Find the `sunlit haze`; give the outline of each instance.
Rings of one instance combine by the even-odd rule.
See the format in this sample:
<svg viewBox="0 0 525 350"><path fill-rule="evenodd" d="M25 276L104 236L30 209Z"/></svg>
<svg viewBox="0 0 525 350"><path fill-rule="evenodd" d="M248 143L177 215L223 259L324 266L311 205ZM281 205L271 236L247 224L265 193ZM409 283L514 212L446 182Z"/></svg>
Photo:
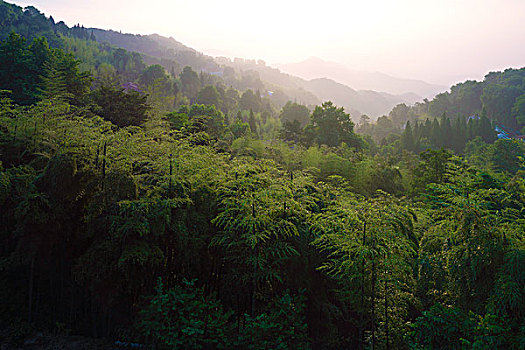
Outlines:
<svg viewBox="0 0 525 350"><path fill-rule="evenodd" d="M401 77L420 79L430 82L448 85L464 79L481 79L487 72L525 65L525 0L461 0L423 1L419 0L319 1L294 1L269 0L256 2L236 0L213 1L133 0L18 0L13 2L21 6L33 5L57 21L62 20L70 26L79 23L87 27L94 27L138 34L159 34L172 37L186 45L210 55L262 59L270 63L298 62L312 56L341 63L353 69L382 72Z"/></svg>

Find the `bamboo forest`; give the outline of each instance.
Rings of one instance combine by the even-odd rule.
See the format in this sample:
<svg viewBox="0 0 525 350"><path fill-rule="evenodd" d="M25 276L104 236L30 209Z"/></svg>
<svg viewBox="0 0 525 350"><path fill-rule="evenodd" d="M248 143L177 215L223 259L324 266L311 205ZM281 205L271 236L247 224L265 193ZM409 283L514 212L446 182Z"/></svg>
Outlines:
<svg viewBox="0 0 525 350"><path fill-rule="evenodd" d="M432 98L411 105L400 103L376 120L327 100L314 101L311 93L299 87L271 82L256 70L221 63L189 48L167 49L149 36L133 36L63 24L30 6L25 9L0 0L0 348L5 349L103 349L126 348L155 349L525 349L525 142L519 131L525 124L525 68L492 72L480 81L465 81Z"/></svg>

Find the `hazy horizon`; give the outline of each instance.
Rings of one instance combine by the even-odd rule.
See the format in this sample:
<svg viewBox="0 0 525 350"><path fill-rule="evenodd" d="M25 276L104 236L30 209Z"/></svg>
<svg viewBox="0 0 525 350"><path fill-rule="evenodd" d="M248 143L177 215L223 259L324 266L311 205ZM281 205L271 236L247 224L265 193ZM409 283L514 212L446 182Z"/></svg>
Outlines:
<svg viewBox="0 0 525 350"><path fill-rule="evenodd" d="M72 3L67 0L7 0L22 7L33 5L45 14L70 26L76 24L143 35L155 33L174 38L178 41L201 52L214 56L240 57L265 60L268 64L300 62L312 56L342 64L351 69L383 73L393 76L449 86L457 82L469 79L481 80L487 72L525 66L525 47L522 39L525 35L525 0L482 1L465 0L460 3L450 0L432 4L411 0L396 1L378 0L365 3L352 1L341 4L334 0L325 1L322 5L295 1L282 2L274 0L253 4L232 0L220 2L206 1L187 2L160 0L146 2L138 0L125 1L121 0L79 0Z"/></svg>

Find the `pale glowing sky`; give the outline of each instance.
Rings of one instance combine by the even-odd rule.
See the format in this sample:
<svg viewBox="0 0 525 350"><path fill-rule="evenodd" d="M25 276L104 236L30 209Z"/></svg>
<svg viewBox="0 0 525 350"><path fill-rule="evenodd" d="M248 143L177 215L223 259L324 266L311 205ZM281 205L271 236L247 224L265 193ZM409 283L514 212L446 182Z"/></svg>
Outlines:
<svg viewBox="0 0 525 350"><path fill-rule="evenodd" d="M264 1L230 0L6 0L22 6L33 5L57 21L62 20L69 25L80 23L87 27L94 27L138 34L156 33L173 37L184 44L210 55L262 59L269 63L285 63L301 61L311 56L341 63L353 69L383 72L400 77L421 79L447 85L467 79L481 79L489 71L525 66L525 0L319 0L268 0Z"/></svg>

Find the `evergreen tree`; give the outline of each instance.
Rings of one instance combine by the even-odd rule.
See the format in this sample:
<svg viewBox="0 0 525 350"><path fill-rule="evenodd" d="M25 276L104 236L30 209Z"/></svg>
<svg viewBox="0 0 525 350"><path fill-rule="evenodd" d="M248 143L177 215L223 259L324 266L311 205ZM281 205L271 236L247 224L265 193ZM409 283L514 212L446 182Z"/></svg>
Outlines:
<svg viewBox="0 0 525 350"><path fill-rule="evenodd" d="M432 122L432 124L430 132L430 136L429 138L434 148L439 148L443 147L444 136L442 133L442 129L440 124L437 118L435 118Z"/></svg>
<svg viewBox="0 0 525 350"><path fill-rule="evenodd" d="M31 70L31 57L26 47L26 40L21 36L13 32L4 40L0 42L0 85L3 89L11 91L15 102L21 104L30 104L36 101L36 92L33 86L34 82L38 81L39 67L35 67Z"/></svg>
<svg viewBox="0 0 525 350"><path fill-rule="evenodd" d="M477 135L481 136L484 142L488 143L492 143L493 142L497 139L496 134L492 125L490 121L487 117L483 115L480 119L479 122L479 127Z"/></svg>
<svg viewBox="0 0 525 350"><path fill-rule="evenodd" d="M279 117L284 124L287 121L293 123L296 119L303 128L310 120L310 113L307 107L299 104L288 101L283 107L281 113Z"/></svg>
<svg viewBox="0 0 525 350"><path fill-rule="evenodd" d="M452 149L457 153L463 153L467 139L467 134L465 118L459 117L459 116L454 120L454 124L452 128Z"/></svg>
<svg viewBox="0 0 525 350"><path fill-rule="evenodd" d="M429 118L425 119L425 122L422 128L422 137L426 138L430 140L431 139L432 129L432 122Z"/></svg>
<svg viewBox="0 0 525 350"><path fill-rule="evenodd" d="M467 141L469 141L475 138L478 133L478 128L477 124L478 120L474 118L469 118L468 122L467 123Z"/></svg>
<svg viewBox="0 0 525 350"><path fill-rule="evenodd" d="M219 108L221 104L220 99L220 95L215 86L207 85L200 90L197 96L196 102L200 104L211 105L213 105Z"/></svg>
<svg viewBox="0 0 525 350"><path fill-rule="evenodd" d="M452 128L451 123L449 118L445 116L441 123L441 133L443 138L442 143L443 147L450 149L453 149L454 143L454 134Z"/></svg>
<svg viewBox="0 0 525 350"><path fill-rule="evenodd" d="M180 74L180 79L182 86L182 90L185 95L192 101L196 98L199 90L201 86L200 80L196 72L192 70L190 66L185 66Z"/></svg>
<svg viewBox="0 0 525 350"><path fill-rule="evenodd" d="M415 147L414 134L413 134L411 126L410 121L407 121L404 132L403 133L400 140L401 142L401 147L404 149L411 151L415 151Z"/></svg>
<svg viewBox="0 0 525 350"><path fill-rule="evenodd" d="M123 127L131 125L137 126L143 123L147 117L147 111L151 108L147 102L147 96L134 91L125 94L122 88L111 86L102 86L93 92L92 95L93 100L97 105L95 112L99 113L102 117L118 126Z"/></svg>
<svg viewBox="0 0 525 350"><path fill-rule="evenodd" d="M330 146L337 146L344 142L348 145L354 147L360 147L360 140L353 130L354 124L351 119L350 115L344 112L343 108L338 108L331 102L325 102L321 106L317 106L312 113L311 118L311 125L315 131L316 135L315 138L318 143Z"/></svg>
<svg viewBox="0 0 525 350"><path fill-rule="evenodd" d="M249 116L248 123L250 127L250 131L255 135L258 135L257 130L257 126L254 114L252 110L250 110L250 114Z"/></svg>

